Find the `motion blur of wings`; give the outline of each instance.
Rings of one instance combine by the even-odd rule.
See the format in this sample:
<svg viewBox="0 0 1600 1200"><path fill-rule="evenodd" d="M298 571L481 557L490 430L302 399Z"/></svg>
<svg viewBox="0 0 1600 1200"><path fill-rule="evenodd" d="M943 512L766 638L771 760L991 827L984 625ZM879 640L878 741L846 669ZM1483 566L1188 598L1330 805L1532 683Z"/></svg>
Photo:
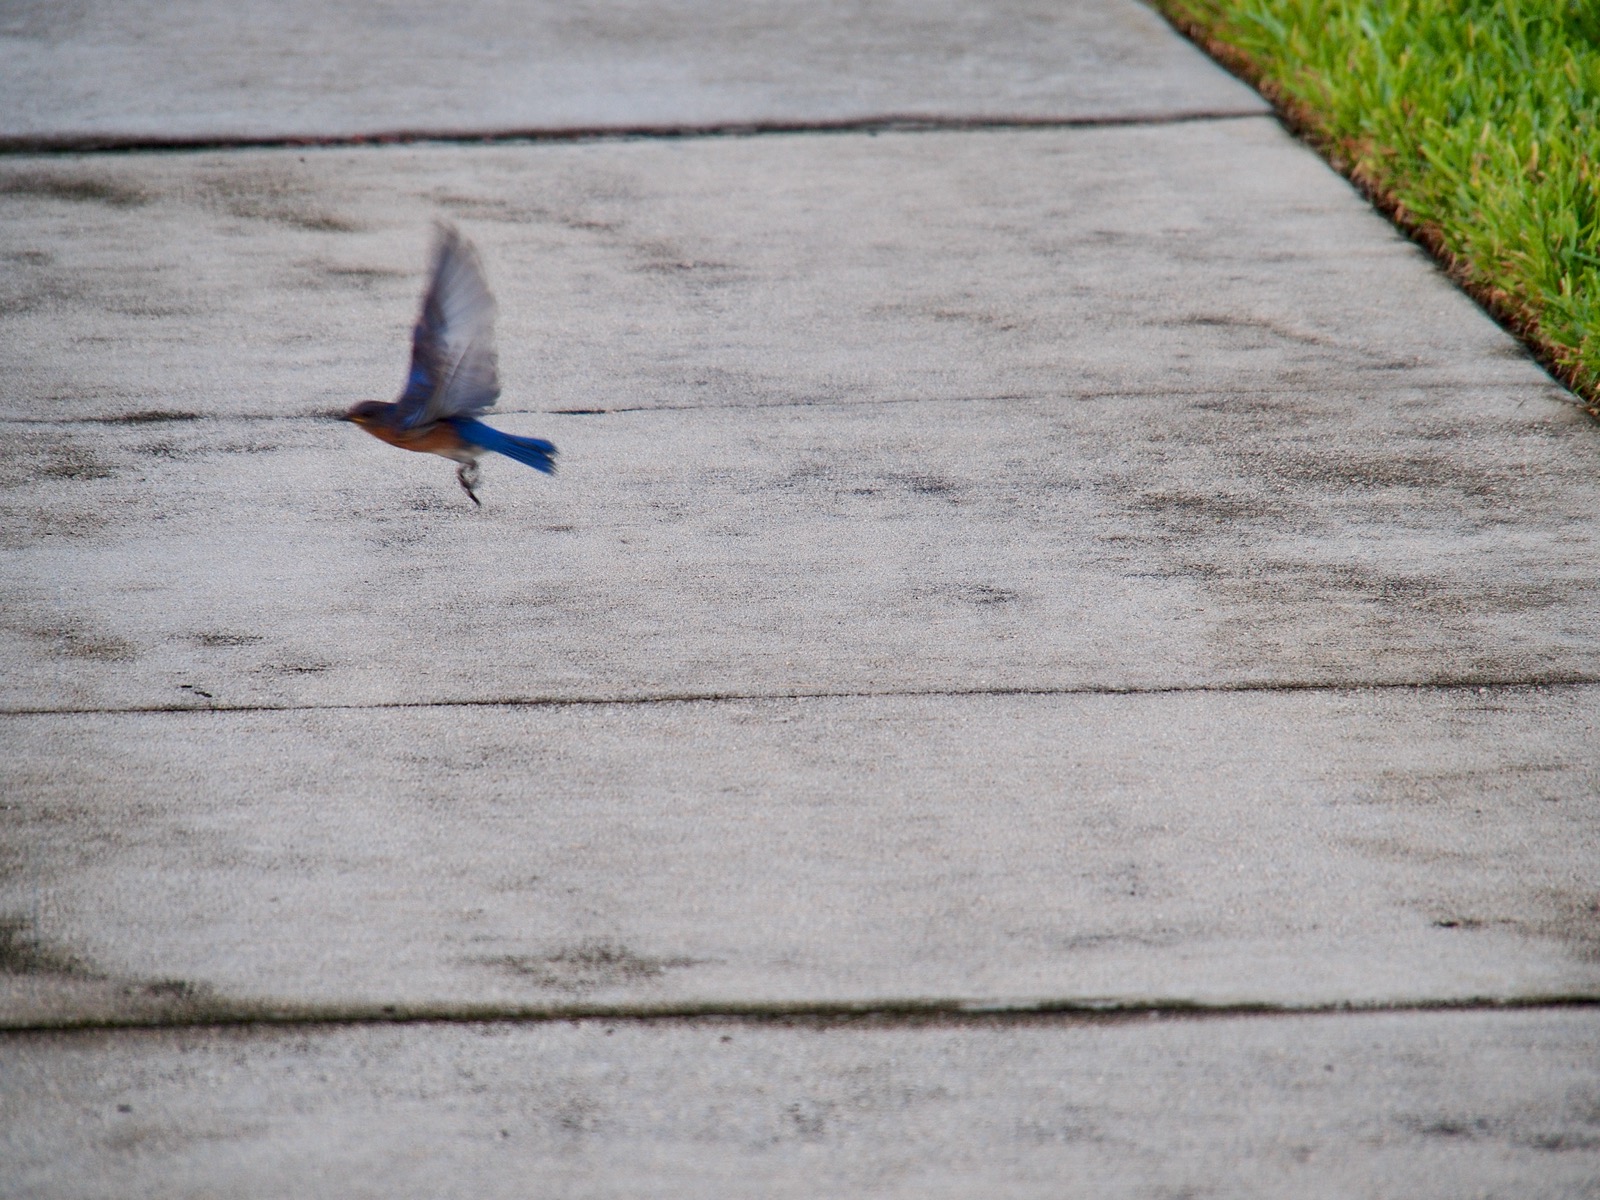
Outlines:
<svg viewBox="0 0 1600 1200"><path fill-rule="evenodd" d="M495 404L500 394L493 330L495 307L476 252L452 225L439 225L430 280L413 333L410 371L402 395L393 403L367 401L354 405L344 416L379 439L399 448L440 455L458 463L457 480L476 505L482 506L475 489L479 479L478 456L489 450L553 475L556 447L546 440L509 435L475 419Z"/></svg>
<svg viewBox="0 0 1600 1200"><path fill-rule="evenodd" d="M447 417L473 417L493 406L500 394L493 326L496 304L486 284L477 253L453 226L439 225L432 276L414 332L411 370L399 402L401 426L412 429Z"/></svg>

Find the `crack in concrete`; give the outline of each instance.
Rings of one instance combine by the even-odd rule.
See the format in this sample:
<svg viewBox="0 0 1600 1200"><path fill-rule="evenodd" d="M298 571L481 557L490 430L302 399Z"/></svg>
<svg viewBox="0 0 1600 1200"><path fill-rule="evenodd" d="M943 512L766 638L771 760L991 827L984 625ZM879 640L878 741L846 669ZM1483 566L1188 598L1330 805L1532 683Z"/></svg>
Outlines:
<svg viewBox="0 0 1600 1200"><path fill-rule="evenodd" d="M0 155L169 152L360 147L420 143L477 145L484 144L747 138L776 135L808 135L991 131L1152 126L1253 119L1277 120L1276 114L1262 107L1189 110L1185 112L1112 114L1079 117L1013 116L968 117L889 113L839 119L737 121L702 123L572 126L486 129L414 128L339 135L185 136L171 137L92 133L0 136Z"/></svg>
<svg viewBox="0 0 1600 1200"><path fill-rule="evenodd" d="M945 699L1081 696L1135 697L1168 695L1324 693L1345 694L1369 691L1474 691L1481 694L1559 688L1585 688L1600 685L1600 678L1574 673L1554 673L1544 676L1516 679L1468 676L1407 680L1337 682L1294 680L1262 682L1233 681L1205 684L952 688L762 692L693 692L638 695L459 698L410 701L291 704L253 703L180 703L87 707L16 706L0 708L0 717L155 715L200 713L231 714L470 708L564 708L808 701L812 700Z"/></svg>
<svg viewBox="0 0 1600 1200"><path fill-rule="evenodd" d="M849 1001L775 1002L689 1002L658 1004L561 1004L557 1005L477 1004L209 1004L170 1014L78 1016L25 1020L0 1019L0 1035L206 1027L420 1024L542 1024L577 1021L651 1023L721 1020L761 1024L832 1024L929 1025L1014 1024L1044 1020L1107 1023L1141 1020L1180 1020L1501 1011L1600 1008L1600 992L1569 993L1366 1001L1284 1002L1209 1002L1175 998L1125 999L1004 999L914 998Z"/></svg>

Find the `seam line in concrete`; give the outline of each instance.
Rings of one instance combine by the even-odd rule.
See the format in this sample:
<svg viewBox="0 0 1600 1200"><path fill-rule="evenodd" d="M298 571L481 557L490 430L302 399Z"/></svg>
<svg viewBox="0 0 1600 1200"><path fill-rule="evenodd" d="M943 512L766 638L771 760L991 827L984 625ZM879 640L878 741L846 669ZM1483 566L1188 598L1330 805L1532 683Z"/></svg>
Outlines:
<svg viewBox="0 0 1600 1200"><path fill-rule="evenodd" d="M960 396L895 396L846 399L818 399L645 404L574 408L495 407L492 416L600 416L687 412L744 411L866 407L927 404L968 404L1036 401L1087 402L1096 400L1189 397L1295 396L1314 391L1319 395L1368 396L1391 389L1381 388L1273 386L1228 388L1092 389L1052 392L1023 392ZM344 409L329 409L310 412L203 413L186 410L133 410L120 414L74 417L0 415L0 425L48 425L52 427L75 425L143 426L208 422L321 422L341 420ZM1581 407L1568 392L1553 382L1515 382L1495 385L1468 381L1405 381L1403 389L1421 391L1531 391L1538 397Z"/></svg>
<svg viewBox="0 0 1600 1200"><path fill-rule="evenodd" d="M1499 679L1471 676L1439 677L1423 680L1329 682L1325 681L1227 682L1188 685L942 688L885 690L843 690L800 692L694 692L642 695L467 698L359 703L285 704L260 703L162 704L90 707L17 706L0 708L0 717L283 713L465 708L557 708L677 705L823 700L865 700L880 699L1090 696L1125 697L1224 694L1279 694L1301 692L1348 694L1370 691L1475 691L1481 693L1557 688L1581 688L1600 685L1600 677L1555 673L1522 679Z"/></svg>
<svg viewBox="0 0 1600 1200"><path fill-rule="evenodd" d="M1316 386L1312 387L1280 386L1276 387L1126 389L1111 388L1045 392L1026 392L970 396L898 396L852 399L813 399L789 401L718 402L541 409L507 407L494 409L494 413L551 416L595 416L661 412L862 407L925 404L963 404L1038 401L1084 402L1111 399L1277 396L1315 394L1319 396L1374 396L1394 389L1387 386L1361 387ZM1528 389L1542 397L1582 407L1557 383L1519 382L1498 385L1450 380L1446 381L1408 381L1398 386L1415 391L1490 391L1507 392ZM44 418L0 418L0 422L44 422ZM68 419L67 424L75 420L116 423L116 417Z"/></svg>
<svg viewBox="0 0 1600 1200"><path fill-rule="evenodd" d="M1161 113L1138 113L1074 117L1012 116L970 117L886 113L852 118L556 127L516 127L493 129L408 128L341 135L204 135L167 137L109 133L91 134L0 135L0 155L222 151L229 150L335 148L427 143L461 145L738 138L778 135L992 131L1046 129L1108 128L1254 119L1278 120L1275 113L1264 107Z"/></svg>
<svg viewBox="0 0 1600 1200"><path fill-rule="evenodd" d="M971 1023L1014 1023L1051 1018L1104 1023L1145 1019L1219 1019L1388 1014L1392 1015L1600 1008L1600 993L1570 993L1384 1001L1341 1001L1305 1004L1252 1002L1210 1003L1176 999L1138 1001L1081 999L977 1000L951 998L821 1002L517 1005L513 1004L269 1006L207 1007L188 1013L18 1020L0 1017L0 1033L17 1034L201 1027L501 1023L540 1024L582 1021L649 1023L723 1019L753 1023L873 1021L886 1024Z"/></svg>

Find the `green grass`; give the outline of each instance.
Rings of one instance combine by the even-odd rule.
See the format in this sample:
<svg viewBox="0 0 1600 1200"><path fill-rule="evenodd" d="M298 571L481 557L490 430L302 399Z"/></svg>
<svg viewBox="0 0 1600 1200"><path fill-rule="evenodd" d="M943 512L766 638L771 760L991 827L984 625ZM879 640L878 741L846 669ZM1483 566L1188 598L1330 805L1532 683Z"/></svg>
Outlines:
<svg viewBox="0 0 1600 1200"><path fill-rule="evenodd" d="M1595 411L1600 408L1600 0L1154 0L1171 21L1261 90L1339 168L1443 261L1454 277L1535 350L1544 362Z"/></svg>

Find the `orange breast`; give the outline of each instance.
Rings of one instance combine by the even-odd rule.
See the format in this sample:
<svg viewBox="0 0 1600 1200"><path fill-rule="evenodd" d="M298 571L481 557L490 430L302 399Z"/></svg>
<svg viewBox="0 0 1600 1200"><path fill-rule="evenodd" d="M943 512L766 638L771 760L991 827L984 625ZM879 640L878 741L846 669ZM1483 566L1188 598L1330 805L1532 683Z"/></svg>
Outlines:
<svg viewBox="0 0 1600 1200"><path fill-rule="evenodd" d="M458 458L467 448L452 427L446 424L440 423L417 430L395 430L380 424L365 425L365 429L374 436L392 445L411 451L437 454L449 458Z"/></svg>

